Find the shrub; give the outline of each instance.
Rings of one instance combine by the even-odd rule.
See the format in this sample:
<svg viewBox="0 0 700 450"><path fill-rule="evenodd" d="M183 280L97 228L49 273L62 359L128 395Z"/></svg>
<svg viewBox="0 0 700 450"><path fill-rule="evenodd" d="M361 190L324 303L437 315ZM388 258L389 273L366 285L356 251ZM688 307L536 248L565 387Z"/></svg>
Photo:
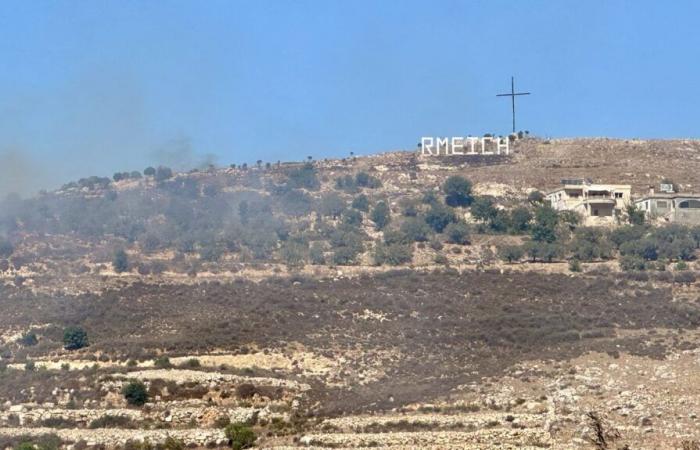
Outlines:
<svg viewBox="0 0 700 450"><path fill-rule="evenodd" d="M112 266L117 273L121 273L127 271L129 267L128 257L126 253L123 249L120 249L115 252L112 262Z"/></svg>
<svg viewBox="0 0 700 450"><path fill-rule="evenodd" d="M398 230L385 230L383 234L384 243L389 245L398 244L408 244L412 242L408 235L402 231Z"/></svg>
<svg viewBox="0 0 700 450"><path fill-rule="evenodd" d="M24 367L25 371L31 372L36 370L36 366L34 361L32 360L27 360Z"/></svg>
<svg viewBox="0 0 700 450"><path fill-rule="evenodd" d="M436 203L431 207L426 216L425 222L436 232L441 233L449 223L455 222L457 219L452 209Z"/></svg>
<svg viewBox="0 0 700 450"><path fill-rule="evenodd" d="M18 343L26 347L35 345L38 343L38 339L36 335L33 331L29 331L18 339Z"/></svg>
<svg viewBox="0 0 700 450"><path fill-rule="evenodd" d="M470 181L461 176L455 175L448 178L443 185L443 191L445 194L445 203L452 207L469 206L473 200L472 195L472 186Z"/></svg>
<svg viewBox="0 0 700 450"><path fill-rule="evenodd" d="M389 207L386 202L380 200L375 206L372 211L371 216L372 221L375 223L375 227L379 230L381 230L387 226L391 219Z"/></svg>
<svg viewBox="0 0 700 450"><path fill-rule="evenodd" d="M336 193L330 193L323 196L320 203L319 207L319 211L321 215L336 218L340 216L346 206L345 201Z"/></svg>
<svg viewBox="0 0 700 450"><path fill-rule="evenodd" d="M342 213L343 223L348 225L357 227L361 225L363 220L362 213L356 209L347 209Z"/></svg>
<svg viewBox="0 0 700 450"><path fill-rule="evenodd" d="M310 190L316 190L320 187L320 183L317 177L317 172L312 163L306 163L301 167L290 170L287 175L287 183L289 187L297 189L302 188Z"/></svg>
<svg viewBox="0 0 700 450"><path fill-rule="evenodd" d="M574 258L569 261L569 270L572 272L581 272L582 270L581 264L579 260Z"/></svg>
<svg viewBox="0 0 700 450"><path fill-rule="evenodd" d="M357 173L355 179L356 185L362 187L373 189L381 187L382 185L381 181L377 178L370 175L366 172L362 171Z"/></svg>
<svg viewBox="0 0 700 450"><path fill-rule="evenodd" d="M673 279L675 283L683 283L690 284L695 282L696 281L696 277L694 273L689 271L680 271L682 272L675 273Z"/></svg>
<svg viewBox="0 0 700 450"><path fill-rule="evenodd" d="M676 263L675 268L677 271L681 271L689 269L688 268L688 264L684 261L678 261L680 262Z"/></svg>
<svg viewBox="0 0 700 450"><path fill-rule="evenodd" d="M83 348L89 345L88 337L87 333L83 328L75 326L71 326L64 330L63 338L64 348L67 350L75 350Z"/></svg>
<svg viewBox="0 0 700 450"><path fill-rule="evenodd" d="M122 393L128 404L134 406L141 406L145 404L148 400L148 393L146 387L141 381L134 380L123 386Z"/></svg>
<svg viewBox="0 0 700 450"><path fill-rule="evenodd" d="M379 244L375 250L374 259L376 264L380 265L384 264L395 265L409 264L413 258L413 247L409 244Z"/></svg>
<svg viewBox="0 0 700 450"><path fill-rule="evenodd" d="M173 436L168 436L162 445L163 450L184 450L186 446L185 445L183 441L177 439L172 437Z"/></svg>
<svg viewBox="0 0 700 450"><path fill-rule="evenodd" d="M258 389L254 385L250 383L244 383L236 386L236 394L239 398L244 399L251 399L254 395L258 393Z"/></svg>
<svg viewBox="0 0 700 450"><path fill-rule="evenodd" d="M250 448L254 445L256 438L254 431L248 426L242 423L232 423L225 427L225 435L229 440L233 450L240 450Z"/></svg>
<svg viewBox="0 0 700 450"><path fill-rule="evenodd" d="M353 200L351 204L352 208L354 208L360 211L367 212L369 211L369 202L368 198L365 194L361 194L356 197Z"/></svg>
<svg viewBox="0 0 700 450"><path fill-rule="evenodd" d="M181 364L181 367L186 368L197 368L201 367L201 364L198 358L190 358Z"/></svg>
<svg viewBox="0 0 700 450"><path fill-rule="evenodd" d="M523 255L523 250L522 246L510 245L498 247L498 254L499 258L510 263L517 261L521 259Z"/></svg>
<svg viewBox="0 0 700 450"><path fill-rule="evenodd" d="M444 232L447 237L448 242L456 244L465 245L469 244L469 228L466 223L460 222L455 222L447 225Z"/></svg>
<svg viewBox="0 0 700 450"><path fill-rule="evenodd" d="M612 251L612 247L604 234L600 229L591 227L584 227L576 230L574 234L574 238L571 244L571 252L575 258L584 261L589 261L597 259L606 259L611 257Z"/></svg>
<svg viewBox="0 0 700 450"><path fill-rule="evenodd" d="M310 259L312 264L317 265L321 265L325 264L325 258L323 244L319 242L315 242L311 244L309 253Z"/></svg>
<svg viewBox="0 0 700 450"><path fill-rule="evenodd" d="M628 222L632 225L643 225L645 221L645 212L641 210L634 204L631 203L626 206L626 213Z"/></svg>
<svg viewBox="0 0 700 450"><path fill-rule="evenodd" d="M623 255L619 260L619 264L622 270L627 271L640 271L645 270L645 260L637 255L627 255Z"/></svg>
<svg viewBox="0 0 700 450"><path fill-rule="evenodd" d="M609 237L610 241L614 244L616 248L620 248L621 245L627 242L636 241L640 240L646 233L646 229L641 226L628 226L622 226L615 229L610 233Z"/></svg>
<svg viewBox="0 0 700 450"><path fill-rule="evenodd" d="M107 428L135 428L135 425L129 417L116 415L108 414L93 420L89 423L88 428L92 429Z"/></svg>
<svg viewBox="0 0 700 450"><path fill-rule="evenodd" d="M427 241L431 233L431 229L424 220L416 217L409 217L403 221L399 229L406 235L409 240L417 242L423 242Z"/></svg>
<svg viewBox="0 0 700 450"><path fill-rule="evenodd" d="M168 357L166 356L158 356L154 361L154 367L161 368L168 368L172 367L172 365Z"/></svg>

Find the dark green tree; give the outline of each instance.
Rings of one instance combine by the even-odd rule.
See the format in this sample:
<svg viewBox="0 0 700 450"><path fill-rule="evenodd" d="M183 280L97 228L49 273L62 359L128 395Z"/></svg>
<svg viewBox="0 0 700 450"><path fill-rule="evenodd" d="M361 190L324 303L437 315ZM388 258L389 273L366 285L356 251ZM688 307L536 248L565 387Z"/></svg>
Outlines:
<svg viewBox="0 0 700 450"><path fill-rule="evenodd" d="M390 210L388 205L385 201L381 201L376 204L371 213L371 220L375 223L375 227L379 230L383 229L387 226L391 219Z"/></svg>
<svg viewBox="0 0 700 450"><path fill-rule="evenodd" d="M76 326L72 326L65 329L63 337L64 348L67 350L75 350L83 348L88 346L89 344L87 332L83 328Z"/></svg>
<svg viewBox="0 0 700 450"><path fill-rule="evenodd" d="M472 185L470 181L463 177L458 175L455 175L448 178L443 185L443 191L445 194L445 203L450 206L457 207L469 206L473 200L472 195Z"/></svg>

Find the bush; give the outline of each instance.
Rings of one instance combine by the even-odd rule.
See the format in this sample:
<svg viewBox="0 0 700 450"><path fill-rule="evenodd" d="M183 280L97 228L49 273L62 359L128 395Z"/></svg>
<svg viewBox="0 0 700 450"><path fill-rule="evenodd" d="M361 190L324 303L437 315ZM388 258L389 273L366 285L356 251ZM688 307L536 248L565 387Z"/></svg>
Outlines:
<svg viewBox="0 0 700 450"><path fill-rule="evenodd" d="M574 238L571 244L571 251L575 259L586 261L590 261L598 259L606 259L611 257L612 253L612 247L604 233L600 229L591 227L584 227L576 230L574 234Z"/></svg>
<svg viewBox="0 0 700 450"><path fill-rule="evenodd" d="M310 259L312 264L317 265L325 265L325 258L323 244L319 242L315 242L311 244L309 253Z"/></svg>
<svg viewBox="0 0 700 450"><path fill-rule="evenodd" d="M677 271L681 271L689 269L688 268L688 264L684 261L678 261L680 262L676 263L675 268Z"/></svg>
<svg viewBox="0 0 700 450"><path fill-rule="evenodd" d="M361 225L363 220L362 213L356 209L346 209L342 214L343 223L352 226L356 227Z"/></svg>
<svg viewBox="0 0 700 450"><path fill-rule="evenodd" d="M83 348L89 345L88 337L87 333L83 328L75 326L71 326L64 330L63 338L64 348L67 350L75 350Z"/></svg>
<svg viewBox="0 0 700 450"><path fill-rule="evenodd" d="M466 223L460 222L451 223L446 226L444 232L447 237L448 242L455 244L465 245L469 244L469 228Z"/></svg>
<svg viewBox="0 0 700 450"><path fill-rule="evenodd" d="M168 368L172 367L172 365L168 357L166 356L158 356L154 361L154 367L159 368Z"/></svg>
<svg viewBox="0 0 700 450"><path fill-rule="evenodd" d="M676 283L681 283L690 284L695 282L696 281L696 277L694 273L692 272L687 271L683 271L674 274L673 281Z"/></svg>
<svg viewBox="0 0 700 450"><path fill-rule="evenodd" d="M619 264L622 270L627 271L642 271L646 268L644 259L638 256L634 255L623 255L619 260Z"/></svg>
<svg viewBox="0 0 700 450"><path fill-rule="evenodd" d="M379 201L375 206L372 211L371 216L372 221L375 223L375 227L379 230L384 229L391 219L389 206L383 201Z"/></svg>
<svg viewBox="0 0 700 450"><path fill-rule="evenodd" d="M184 450L186 447L183 441L177 439L170 436L168 436L162 445L163 450Z"/></svg>
<svg viewBox="0 0 700 450"><path fill-rule="evenodd" d="M123 387L122 393L128 404L134 406L141 406L145 404L148 400L148 393L146 387L143 383L139 381L133 380Z"/></svg>
<svg viewBox="0 0 700 450"><path fill-rule="evenodd" d="M582 270L581 264L579 260L574 258L569 261L569 270L572 272L581 272Z"/></svg>
<svg viewBox="0 0 700 450"><path fill-rule="evenodd" d="M375 250L374 259L376 264L381 265L385 264L396 265L408 264L412 262L413 256L413 247L409 244L379 244Z"/></svg>
<svg viewBox="0 0 700 450"><path fill-rule="evenodd" d="M446 228L449 223L456 222L457 218L451 208L436 203L431 207L426 216L425 222L436 232L441 233Z"/></svg>
<svg viewBox="0 0 700 450"><path fill-rule="evenodd" d="M369 202L368 198L365 194L361 194L356 197L352 200L351 207L356 209L360 211L367 212L369 211Z"/></svg>
<svg viewBox="0 0 700 450"><path fill-rule="evenodd" d="M230 442L230 444L233 450L240 450L250 448L254 445L256 438L254 431L248 426L242 423L232 423L225 427L225 435Z"/></svg>
<svg viewBox="0 0 700 450"><path fill-rule="evenodd" d="M93 420L89 423L88 428L92 429L109 428L135 428L135 425L129 417L116 415L108 414Z"/></svg>
<svg viewBox="0 0 700 450"><path fill-rule="evenodd" d="M455 175L448 178L443 185L443 191L445 194L445 203L450 206L453 207L469 206L472 202L472 186L470 181L461 176Z"/></svg>
<svg viewBox="0 0 700 450"><path fill-rule="evenodd" d="M498 247L498 255L500 259L511 263L515 261L519 261L523 255L523 250L522 246L510 245Z"/></svg>
<svg viewBox="0 0 700 450"><path fill-rule="evenodd" d="M424 242L428 240L432 230L424 220L416 217L409 217L402 222L400 229L407 237L410 241L417 242Z"/></svg>
<svg viewBox="0 0 700 450"><path fill-rule="evenodd" d="M115 252L112 262L112 266L117 273L121 273L127 271L129 267L128 257L126 253L123 249L120 249Z"/></svg>
<svg viewBox="0 0 700 450"><path fill-rule="evenodd" d="M287 175L287 185L292 188L296 189L303 188L309 190L316 190L320 187L320 183L317 177L317 172L312 163L305 163L302 167L290 170Z"/></svg>
<svg viewBox="0 0 700 450"><path fill-rule="evenodd" d="M373 189L381 187L382 185L381 181L377 178L370 175L366 172L362 171L357 173L355 179L356 185L362 187Z"/></svg>
<svg viewBox="0 0 700 450"><path fill-rule="evenodd" d="M254 395L258 393L258 389L254 385L250 383L244 383L236 386L236 394L239 398L244 399L248 399L253 398Z"/></svg>
<svg viewBox="0 0 700 450"><path fill-rule="evenodd" d="M35 345L38 343L38 339L36 335L33 331L29 331L18 339L18 343L26 347Z"/></svg>
<svg viewBox="0 0 700 450"><path fill-rule="evenodd" d="M644 211L640 210L636 205L631 203L626 206L626 213L629 224L638 226L644 224L645 220L645 215Z"/></svg>
<svg viewBox="0 0 700 450"><path fill-rule="evenodd" d="M320 203L319 207L319 211L321 215L336 218L340 216L346 206L345 201L336 193L330 193L323 196Z"/></svg>

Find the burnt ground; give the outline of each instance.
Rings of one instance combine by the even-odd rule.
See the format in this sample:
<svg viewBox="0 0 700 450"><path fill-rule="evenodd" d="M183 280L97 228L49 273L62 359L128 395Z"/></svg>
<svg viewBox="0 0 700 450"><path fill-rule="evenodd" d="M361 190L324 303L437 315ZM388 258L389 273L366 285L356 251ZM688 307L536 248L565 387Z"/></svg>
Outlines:
<svg viewBox="0 0 700 450"><path fill-rule="evenodd" d="M318 401L317 408L327 414L385 409L447 396L458 386L489 376L497 376L513 365L530 360L564 360L592 351L606 352L614 356L622 352L653 357L664 356L668 342L656 337L655 329L696 329L700 323L700 307L694 302L674 302L670 284L652 285L609 276L588 277L553 274L474 272L460 274L448 271L430 274L401 271L378 276L336 280L276 279L260 282L209 283L197 285L158 285L138 283L120 290L70 297L47 297L8 287L0 288L0 328L52 323L40 345L27 350L29 355L61 350L59 328L76 323L86 328L91 338L90 352L101 351L118 358L143 358L165 349L170 356L220 349L245 352L250 348L275 349L297 342L319 354L333 358L348 354L348 368L370 365L383 368L384 374L363 384L349 380L344 387L331 387L316 381L310 399ZM692 345L678 337L675 344Z"/></svg>

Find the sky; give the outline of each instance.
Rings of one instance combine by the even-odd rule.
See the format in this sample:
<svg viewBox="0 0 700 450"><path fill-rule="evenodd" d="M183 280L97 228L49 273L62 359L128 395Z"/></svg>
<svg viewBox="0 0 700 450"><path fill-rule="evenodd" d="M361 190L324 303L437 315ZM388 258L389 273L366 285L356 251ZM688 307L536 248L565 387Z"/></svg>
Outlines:
<svg viewBox="0 0 700 450"><path fill-rule="evenodd" d="M700 48L700 1L583 1L331 0L240 0L216 1L0 0L0 192L54 187L66 181L90 175L111 176L115 171L140 170L149 165L164 164L184 169L207 163L221 164L334 157L414 148L422 136L460 136L510 132L510 100L495 95L510 90L510 77L515 75L516 89L533 93L517 99L517 128L545 137L601 136L627 138L698 137L700 93L698 52Z"/></svg>

